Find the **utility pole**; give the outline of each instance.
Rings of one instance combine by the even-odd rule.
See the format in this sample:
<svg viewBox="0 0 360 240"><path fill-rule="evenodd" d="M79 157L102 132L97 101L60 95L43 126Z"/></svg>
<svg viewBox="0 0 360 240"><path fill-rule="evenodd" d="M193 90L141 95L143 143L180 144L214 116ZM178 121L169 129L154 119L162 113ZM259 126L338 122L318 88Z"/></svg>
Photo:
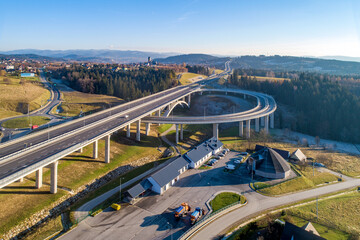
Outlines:
<svg viewBox="0 0 360 240"><path fill-rule="evenodd" d="M120 176L120 184L119 197L121 203L121 197L122 183L122 179Z"/></svg>
<svg viewBox="0 0 360 240"><path fill-rule="evenodd" d="M316 217L318 220L318 196L316 199Z"/></svg>

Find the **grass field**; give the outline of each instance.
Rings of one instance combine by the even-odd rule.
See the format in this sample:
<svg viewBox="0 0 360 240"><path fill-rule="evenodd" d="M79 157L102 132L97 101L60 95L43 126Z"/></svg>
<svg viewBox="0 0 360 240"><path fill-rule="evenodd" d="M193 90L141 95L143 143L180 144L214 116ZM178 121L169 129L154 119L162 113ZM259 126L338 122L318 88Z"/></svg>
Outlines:
<svg viewBox="0 0 360 240"><path fill-rule="evenodd" d="M348 239L349 235L339 234L344 236L340 238L334 237L339 235L338 231L341 231L355 235L359 237L360 235L360 192L353 192L332 198L319 201L318 208L319 218L316 220L316 203L313 203L303 206L286 210L287 214L291 216L290 220L295 224L300 226L306 223L303 222L309 221L313 222L320 235L328 239ZM317 228L316 224L324 226Z"/></svg>
<svg viewBox="0 0 360 240"><path fill-rule="evenodd" d="M40 116L32 116L30 117L24 117L13 119L6 121L2 124L3 127L8 128L27 128L31 125L30 124L39 126L47 123L50 119L46 117Z"/></svg>
<svg viewBox="0 0 360 240"><path fill-rule="evenodd" d="M191 73L182 73L181 78L179 80L182 85L186 85L191 83L195 80L199 80L200 78L198 77L206 78L207 76L199 74Z"/></svg>
<svg viewBox="0 0 360 240"><path fill-rule="evenodd" d="M216 196L211 202L210 200L210 205L212 209L214 212L227 206L240 201L241 200L241 196L238 194L230 192L224 192L217 195Z"/></svg>
<svg viewBox="0 0 360 240"><path fill-rule="evenodd" d="M26 79L22 79L15 77L8 77L0 76L0 119L23 114L27 113L29 104L29 110L33 111L39 108L43 105L47 103L47 101L50 97L50 92L35 80ZM9 83L3 81L5 78L9 79Z"/></svg>
<svg viewBox="0 0 360 240"><path fill-rule="evenodd" d="M262 81L277 82L290 81L290 79L285 78L271 77L255 76L251 76L249 77L253 78L255 77L257 81ZM241 77L240 75L239 77Z"/></svg>
<svg viewBox="0 0 360 240"><path fill-rule="evenodd" d="M74 91L70 92L63 92L62 97L63 101L61 105L56 108L54 108L52 112L55 113L58 108L59 110L59 115L66 116L70 117L79 115L81 111L86 114L88 114L111 107L115 106L124 102L123 100L115 97L103 95L95 94L90 94Z"/></svg>
<svg viewBox="0 0 360 240"><path fill-rule="evenodd" d="M70 196L69 192L62 189L69 189L74 190L89 183L94 179L99 178L108 172L120 166L126 166L127 169L134 169L128 178L133 177L159 163L161 153L156 149L162 142L156 137L157 133L151 130L151 135L147 137L143 135L141 143L137 143L132 140L126 139L114 134L111 141L111 163L107 164L104 163L104 141L99 141L99 159L91 159L92 150L92 146L85 147L82 154L75 153L60 160L58 170L58 194L49 194L50 176L50 169L44 168L43 178L44 186L38 190L34 189L35 183L35 174L28 175L23 183L14 183L0 190L0 223L1 221L0 235L9 230L17 224L43 208L51 206L53 202L65 195ZM135 126L132 127L132 136L135 136ZM124 131L118 134L125 136ZM142 126L143 133L146 126ZM159 149L164 150L164 148Z"/></svg>
<svg viewBox="0 0 360 240"><path fill-rule="evenodd" d="M160 134L166 131L171 128L172 124L161 124L158 128L158 130Z"/></svg>

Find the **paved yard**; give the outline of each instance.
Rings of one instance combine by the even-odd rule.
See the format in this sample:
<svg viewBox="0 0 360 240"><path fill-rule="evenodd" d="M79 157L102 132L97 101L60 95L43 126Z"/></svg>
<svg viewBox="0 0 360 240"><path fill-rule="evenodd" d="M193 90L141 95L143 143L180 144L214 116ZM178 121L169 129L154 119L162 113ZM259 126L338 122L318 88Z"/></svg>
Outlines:
<svg viewBox="0 0 360 240"><path fill-rule="evenodd" d="M241 192L251 192L248 185L250 178L247 176L240 177L238 171L231 173L224 171L226 163L236 156L237 152L230 152L211 169L207 170L203 170L191 169L184 173L176 184L161 196L159 195L151 195L146 197L134 205L127 206L117 212L109 209L100 214L95 217L90 217L80 223L77 227L60 239L158 239L171 238L170 234L175 239L190 227L189 220L185 218L177 222L173 215L173 210L183 202L187 202L193 209L198 206L203 208L208 212L205 203L214 193L223 190L231 190ZM256 197L267 198L256 193Z"/></svg>

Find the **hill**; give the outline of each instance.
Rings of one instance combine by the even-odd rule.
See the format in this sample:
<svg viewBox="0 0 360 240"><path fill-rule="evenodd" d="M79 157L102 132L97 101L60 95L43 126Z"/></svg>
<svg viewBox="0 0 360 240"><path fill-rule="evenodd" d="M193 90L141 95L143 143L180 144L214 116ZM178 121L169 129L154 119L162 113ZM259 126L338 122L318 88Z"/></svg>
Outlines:
<svg viewBox="0 0 360 240"><path fill-rule="evenodd" d="M214 66L219 65L223 66L223 65L226 61L230 59L231 58L225 57L216 57L211 55L203 54L186 54L182 55L172 56L166 58L156 59L154 60L160 63L169 64L180 64L184 63L193 65L194 64L209 65Z"/></svg>
<svg viewBox="0 0 360 240"><path fill-rule="evenodd" d="M48 50L26 49L16 50L1 52L0 53L5 54L11 55L16 54L34 54L47 57L56 58L61 58L66 60L79 61L88 61L106 63L124 63L143 62L147 61L148 57L155 58L163 58L176 54L172 53L159 53L151 52L133 51L111 50L99 50L95 49L85 50Z"/></svg>
<svg viewBox="0 0 360 240"><path fill-rule="evenodd" d="M231 65L232 68L243 68L262 69L276 71L296 71L317 72L333 74L344 75L360 74L360 63L358 62L347 61L331 60L316 58L303 57L283 56L265 56L259 55L261 56L242 56L237 58L233 58Z"/></svg>
<svg viewBox="0 0 360 240"><path fill-rule="evenodd" d="M50 57L42 56L35 54L0 54L0 60L6 60L16 58L14 59L25 60L30 60L47 61L51 61L64 60L62 59Z"/></svg>

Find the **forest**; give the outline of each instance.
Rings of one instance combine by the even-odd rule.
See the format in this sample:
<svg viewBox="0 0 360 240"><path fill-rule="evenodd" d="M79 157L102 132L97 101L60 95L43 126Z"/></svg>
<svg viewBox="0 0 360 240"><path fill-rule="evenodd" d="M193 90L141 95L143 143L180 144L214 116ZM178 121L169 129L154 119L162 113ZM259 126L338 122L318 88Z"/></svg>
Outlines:
<svg viewBox="0 0 360 240"><path fill-rule="evenodd" d="M67 80L70 87L79 91L87 93L111 95L121 98L127 101L135 99L173 87L177 85L176 75L173 70L163 69L157 69L146 67L140 67L139 69L127 70L115 70L115 69L105 65L95 65L89 69L80 65L74 65L69 68L61 68L52 72L52 78Z"/></svg>
<svg viewBox="0 0 360 240"><path fill-rule="evenodd" d="M186 65L186 67L188 70L188 72L193 73L200 74L208 76L212 73L211 72L209 68L209 67L199 65L195 65L191 66L190 65Z"/></svg>
<svg viewBox="0 0 360 240"><path fill-rule="evenodd" d="M242 70L236 69L230 77L229 82L239 87L250 90L263 92L273 96L277 102L281 103L290 107L296 114L296 123L292 130L323 138L360 143L360 123L359 119L360 113L360 98L341 85L336 81L333 80L333 76L316 73L300 73L296 74L288 81L279 82L263 81L257 81L255 77L246 76Z"/></svg>

